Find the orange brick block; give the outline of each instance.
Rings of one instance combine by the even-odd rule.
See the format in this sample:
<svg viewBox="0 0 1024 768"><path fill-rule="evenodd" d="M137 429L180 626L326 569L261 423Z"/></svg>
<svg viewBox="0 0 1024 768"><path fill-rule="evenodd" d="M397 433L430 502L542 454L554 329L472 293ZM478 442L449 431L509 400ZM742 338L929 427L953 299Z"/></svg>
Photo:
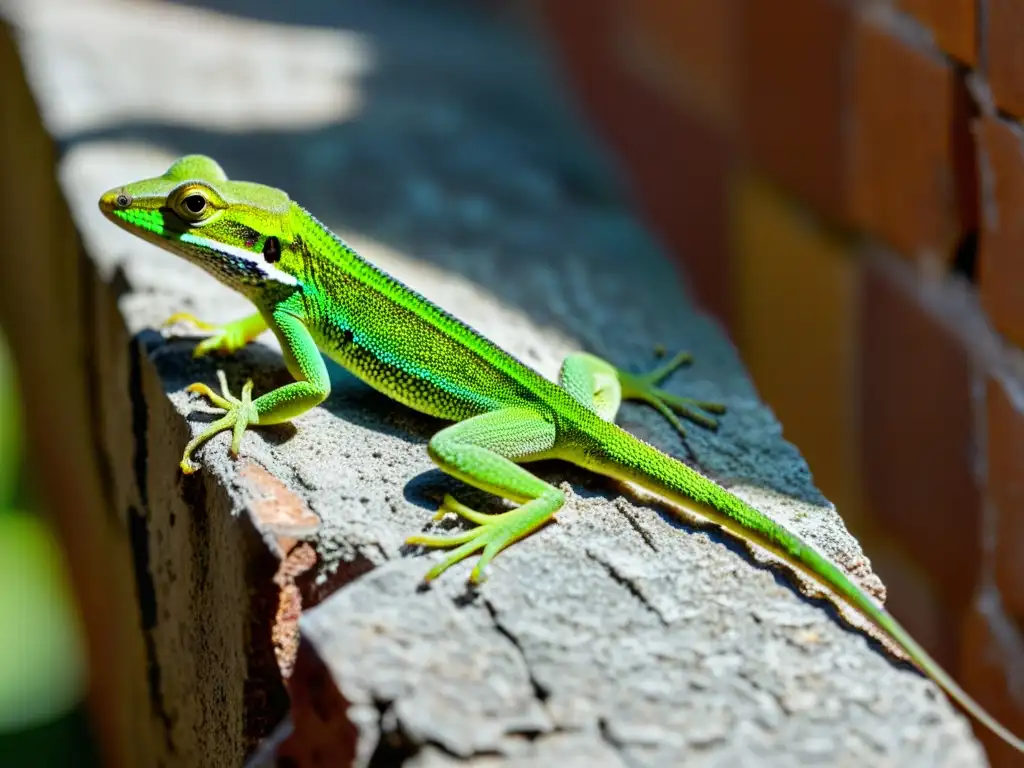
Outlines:
<svg viewBox="0 0 1024 768"><path fill-rule="evenodd" d="M1003 623L1002 633L1015 631L1007 618L991 607L984 612L975 605L967 614L963 625L958 679L962 686L994 717L1015 734L1024 733L1024 703L1017 699L1011 689L1011 681L1019 674L1024 658L1012 655L999 641L999 633L992 628L992 621ZM985 748L992 768L1008 768L1020 766L1021 755L972 718L971 721L975 735Z"/></svg>
<svg viewBox="0 0 1024 768"><path fill-rule="evenodd" d="M850 90L848 74L854 22L849 5L838 0L786 0L785 12L780 12L778 0L747 0L743 3L740 21L739 109L741 142L759 168L820 211L841 222L847 219L848 154L846 146L847 116Z"/></svg>
<svg viewBox="0 0 1024 768"><path fill-rule="evenodd" d="M639 209L674 256L686 268L689 283L701 304L729 326L732 321L730 262L727 240L728 210L727 192L733 158L727 139L708 122L686 110L668 95L636 75L625 66L615 42L617 33L608 0L596 3L561 3L551 0L544 4L548 22L565 63L565 68L591 117L621 162Z"/></svg>
<svg viewBox="0 0 1024 768"><path fill-rule="evenodd" d="M861 335L860 383L862 440L861 445L865 505L923 567L953 611L961 608L971 595L981 559L979 533L981 498L969 459L973 436L971 355L959 337L920 301L909 286L873 261L866 266L860 305Z"/></svg>
<svg viewBox="0 0 1024 768"><path fill-rule="evenodd" d="M1024 214L1024 129L993 117L985 116L976 123L979 151L979 166L990 182L982 186L982 225L980 230L978 276L980 293L984 308L997 329L1017 345L1024 346Z"/></svg>
<svg viewBox="0 0 1024 768"><path fill-rule="evenodd" d="M1024 47L1021 43L1024 26L1024 5L1018 0L987 0L987 12L984 16L984 37L986 44L987 75L995 101L1000 108L1019 117L1024 117Z"/></svg>
<svg viewBox="0 0 1024 768"><path fill-rule="evenodd" d="M939 47L962 63L973 66L977 63L978 7L978 0L899 0L899 7L917 18L922 25L931 31Z"/></svg>
<svg viewBox="0 0 1024 768"><path fill-rule="evenodd" d="M805 211L762 182L746 176L735 185L732 208L738 321L737 336L744 358L761 393L785 426L786 436L796 444L807 459L817 483L848 520L856 516L859 507L853 362L857 328L856 318L859 262L848 257L848 246L844 239L815 223Z"/></svg>
<svg viewBox="0 0 1024 768"><path fill-rule="evenodd" d="M1019 381L1014 385L1021 389L1014 402L1005 384L991 377L986 388L987 450L987 496L997 518L997 528L995 558L996 583L1006 608L1024 627L1024 405L1021 401L1024 390Z"/></svg>
<svg viewBox="0 0 1024 768"><path fill-rule="evenodd" d="M738 4L743 0L687 0L680 2L661 0L620 0L620 13L636 35L632 43L644 50L630 49L628 55L648 62L659 70L651 75L660 83L668 87L683 105L698 112L723 130L731 131L735 124L736 98L736 72L738 52Z"/></svg>
<svg viewBox="0 0 1024 768"><path fill-rule="evenodd" d="M914 256L926 251L947 258L954 252L961 230L953 132L957 83L952 67L937 56L918 51L876 24L862 19L856 26L851 153L851 201L854 223L887 241L905 255ZM959 129L966 135L969 126L965 116Z"/></svg>
<svg viewBox="0 0 1024 768"><path fill-rule="evenodd" d="M976 224L976 171L969 127L973 106L952 66L936 51L919 50L886 27L884 19L858 16L858 4L833 0L788 0L783 14L774 0L747 0L741 8L740 80L740 141L758 168L835 221L871 232L910 257L928 252L950 259L963 235Z"/></svg>

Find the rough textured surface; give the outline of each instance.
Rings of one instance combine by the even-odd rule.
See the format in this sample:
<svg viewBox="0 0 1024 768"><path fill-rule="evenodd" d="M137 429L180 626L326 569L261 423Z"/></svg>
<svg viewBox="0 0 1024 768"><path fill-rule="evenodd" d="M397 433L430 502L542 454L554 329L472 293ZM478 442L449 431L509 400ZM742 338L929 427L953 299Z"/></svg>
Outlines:
<svg viewBox="0 0 1024 768"><path fill-rule="evenodd" d="M103 350L136 339L126 362L102 373L104 442L114 476L137 486L143 508L135 511L138 585L151 602L144 614L153 728L166 739L168 764L233 764L280 712L280 684L269 671L275 606L262 599L297 538L310 538L318 556L310 608L300 622L304 639L292 679L295 731L284 747L302 764L336 764L349 755L362 764L451 765L979 765L984 760L965 723L929 682L892 661L818 601L809 601L730 538L675 521L662 509L626 499L614 487L559 464L538 469L572 493L557 522L499 557L481 591L466 590L467 563L425 592L416 587L431 557L403 550L403 537L425 526L443 491L470 503L489 503L432 468L423 445L439 424L394 405L334 367L329 402L288 427L247 434L239 463L228 460L224 435L200 453L204 474L182 480L173 467L189 428L184 416L204 407L182 391L193 380L212 381L219 365L236 386L250 375L261 392L287 378L271 339L223 361L190 359L191 341L167 338L151 330L175 310L226 321L246 311L245 303L197 270L112 228L94 210L101 189L162 170L176 154L199 150L220 158L230 175L281 185L368 256L551 377L564 353L582 347L638 370L653 364L652 346L691 349L698 363L672 380L671 389L727 402L730 411L717 435L692 429L687 454L673 431L650 410L625 406L623 425L734 486L738 493L802 533L882 595L859 548L813 485L805 464L753 390L729 342L683 297L674 270L610 191L614 188L566 112L537 53L499 27L454 6L432 6L429 15L404 2L218 2L223 11L257 16L256 22L171 4L8 2L44 118L63 146L62 181L95 269L118 300L124 326L110 329Z"/></svg>

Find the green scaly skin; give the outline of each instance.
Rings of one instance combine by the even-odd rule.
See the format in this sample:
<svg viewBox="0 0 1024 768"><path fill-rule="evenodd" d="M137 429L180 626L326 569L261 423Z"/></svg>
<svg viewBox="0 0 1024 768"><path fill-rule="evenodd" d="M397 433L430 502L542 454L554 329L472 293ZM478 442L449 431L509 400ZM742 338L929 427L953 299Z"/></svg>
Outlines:
<svg viewBox="0 0 1024 768"><path fill-rule="evenodd" d="M1022 753L1024 743L987 714L884 609L878 606L838 568L795 535L699 473L613 424L622 398L651 403L683 433L677 414L712 429L722 406L673 396L656 388L657 383L689 358L683 354L646 376L631 375L592 355L578 353L565 359L558 384L549 381L443 310L369 263L280 190L248 182L230 181L216 162L200 155L180 158L162 176L126 184L102 195L100 209L115 224L200 266L251 301L258 313L220 328L199 324L216 333L198 346L196 354L236 351L269 327L278 338L293 382L251 399L252 381L245 383L240 399L232 396L220 371L220 394L200 382L189 387L222 408L225 414L187 444L181 464L183 472L195 471L190 456L201 443L221 431L233 431L232 454L237 454L245 428L290 421L325 400L330 384L320 351L384 394L419 411L456 422L436 434L429 443L429 456L447 473L520 506L500 514L482 514L446 496L438 514L453 511L476 526L455 536L414 535L409 544L454 549L425 575L428 581L475 552L483 551L469 578L481 582L487 564L504 548L548 522L566 501L563 492L521 467L520 463L553 457L644 488L768 550L829 588L891 637L916 664L968 712Z"/></svg>

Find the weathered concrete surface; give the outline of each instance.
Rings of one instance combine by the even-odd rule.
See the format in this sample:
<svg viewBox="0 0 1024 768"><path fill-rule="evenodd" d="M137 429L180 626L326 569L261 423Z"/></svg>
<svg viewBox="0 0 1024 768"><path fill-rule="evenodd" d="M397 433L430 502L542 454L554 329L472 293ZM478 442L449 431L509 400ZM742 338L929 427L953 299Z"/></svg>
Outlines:
<svg viewBox="0 0 1024 768"><path fill-rule="evenodd" d="M557 522L499 557L481 591L467 591L465 563L426 592L416 586L434 556L404 551L403 538L426 525L443 491L495 510L495 505L433 469L423 445L440 424L395 405L334 367L332 398L293 426L247 434L239 462L228 460L224 435L200 452L203 474L181 479L174 465L191 428L184 417L205 407L182 390L223 367L236 388L250 375L260 393L288 378L271 338L222 361L190 359L192 343L153 331L173 311L187 310L214 322L240 316L246 303L197 270L114 229L94 209L100 190L163 169L178 153L200 151L219 157L231 175L281 185L362 252L551 377L565 352L585 348L638 370L653 364L653 344L694 351L698 364L672 378L671 389L726 402L730 410L717 435L692 429L687 451L657 413L626 405L623 426L710 472L818 545L880 596L884 589L754 390L727 339L686 300L673 269L618 199L537 52L508 32L453 6L386 2L318 3L220 2L218 7L256 20L174 5L26 0L5 6L18 28L27 71L47 125L62 146L61 179L100 291L93 372L100 394L99 443L122 524L132 527L150 710L139 714L164 764L233 765L284 711L274 660L291 669L298 595L320 604L306 611L292 686L295 732L281 748L299 764L522 765L981 765L985 760L966 723L927 680L893 662L820 602L809 600L729 537L678 523L660 508L625 499L615 487L559 464L537 469L571 494Z"/></svg>

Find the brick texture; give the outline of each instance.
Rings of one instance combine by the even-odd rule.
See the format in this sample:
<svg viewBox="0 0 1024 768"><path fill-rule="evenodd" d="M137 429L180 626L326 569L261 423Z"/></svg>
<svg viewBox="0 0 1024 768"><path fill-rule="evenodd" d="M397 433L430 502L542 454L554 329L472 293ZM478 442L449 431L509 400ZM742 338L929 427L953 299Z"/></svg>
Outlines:
<svg viewBox="0 0 1024 768"><path fill-rule="evenodd" d="M899 0L899 8L911 14L932 33L938 46L944 51L962 63L973 66L977 63L978 7L978 0Z"/></svg>
<svg viewBox="0 0 1024 768"><path fill-rule="evenodd" d="M709 122L673 102L622 64L620 48L615 45L617 29L610 1L588 4L550 2L544 6L553 29L559 37L571 40L562 50L565 66L596 126L622 162L639 208L679 262L686 268L689 282L701 304L729 326L732 322L731 271L727 237L728 199L731 154L728 140Z"/></svg>
<svg viewBox="0 0 1024 768"><path fill-rule="evenodd" d="M997 614L991 618L976 607L967 614L962 628L961 659L958 678L961 684L993 717L1016 734L1024 733L1024 706L1011 689L1013 677L1018 674L1024 659L1012 656L1002 646L990 623L993 619L1001 622L1006 619ZM1021 764L1021 755L987 729L971 719L975 735L984 746L992 768L1015 768Z"/></svg>
<svg viewBox="0 0 1024 768"><path fill-rule="evenodd" d="M737 341L760 392L785 425L787 437L799 444L821 489L835 502L848 522L856 513L858 479L856 475L856 421L848 406L853 397L852 354L855 344L859 263L851 258L846 240L808 217L807 212L764 182L746 176L735 187L733 208L738 296ZM794 284L803 287L794 293Z"/></svg>
<svg viewBox="0 0 1024 768"><path fill-rule="evenodd" d="M866 269L860 314L862 339L860 364L862 440L865 504L910 553L927 569L954 610L970 597L981 557L976 539L980 521L980 493L972 474L970 453L973 437L970 353L953 332L890 275L873 264Z"/></svg>
<svg viewBox="0 0 1024 768"><path fill-rule="evenodd" d="M785 14L779 12L778 0L745 0L740 22L740 118L742 143L757 167L813 206L837 220L846 219L847 159L845 140L849 88L847 73L853 33L853 19L847 5L837 0L787 0Z"/></svg>
<svg viewBox="0 0 1024 768"><path fill-rule="evenodd" d="M633 24L638 36L635 44L657 52L658 63L665 62L656 78L668 86L682 104L700 113L725 131L731 133L735 125L736 106L738 30L736 22L740 7L744 0L687 0L683 2L665 2L661 0L620 0L620 14Z"/></svg>
<svg viewBox="0 0 1024 768"><path fill-rule="evenodd" d="M991 377L986 386L987 454L987 486L988 500L997 519L995 563L997 584L1006 609L1024 626L1024 409L1021 404L1022 392L1017 393L1017 403L1013 402L1005 384Z"/></svg>
<svg viewBox="0 0 1024 768"><path fill-rule="evenodd" d="M870 522L868 535L858 532L858 536L871 558L872 566L886 585L888 597L886 607L943 668L951 671L956 669L959 660L960 625L967 607L951 608L931 574L905 546L883 530L884 519L866 510Z"/></svg>
<svg viewBox="0 0 1024 768"><path fill-rule="evenodd" d="M983 117L975 124L979 147L979 165L987 183L982 185L982 224L979 240L979 280L981 300L995 327L1018 346L1024 346L1024 218L1021 214L1024 209L1024 129L994 117Z"/></svg>
<svg viewBox="0 0 1024 768"><path fill-rule="evenodd" d="M890 243L905 255L916 256L923 251L942 256L953 251L960 234L954 142L954 99L957 86L952 67L935 55L919 52L873 22L863 21L856 23L851 156L851 187L853 218L860 227ZM959 129L966 134L969 126L965 118Z"/></svg>
<svg viewBox="0 0 1024 768"><path fill-rule="evenodd" d="M1000 108L1018 117L1024 117L1024 47L1021 43L1024 26L1024 5L1018 0L987 0L987 12L984 16L985 21L984 38L988 47L987 56L987 75L995 101Z"/></svg>

